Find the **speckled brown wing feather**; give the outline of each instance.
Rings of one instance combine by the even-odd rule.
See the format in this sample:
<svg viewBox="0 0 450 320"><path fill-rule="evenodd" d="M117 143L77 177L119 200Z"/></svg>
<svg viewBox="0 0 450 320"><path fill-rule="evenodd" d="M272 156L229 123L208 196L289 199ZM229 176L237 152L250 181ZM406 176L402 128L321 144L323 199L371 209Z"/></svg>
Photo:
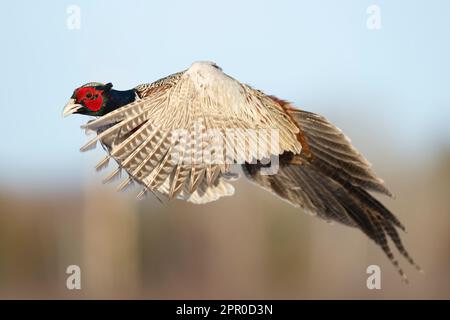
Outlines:
<svg viewBox="0 0 450 320"><path fill-rule="evenodd" d="M404 247L396 228L405 229L399 220L382 204L366 191L371 190L390 195L382 180L375 175L369 163L351 144L349 139L336 127L323 117L312 113L295 109L282 100L273 99L279 103L299 126L298 140L302 140L303 150L299 155L289 152L283 154L280 158L280 166L276 175L261 175L261 168L265 166L258 164L246 164L242 166L247 177L253 182L292 204L301 207L306 211L323 219L337 222L360 229L380 246L405 279L405 275L394 256L388 244L389 237L401 254L412 264L419 268L414 262Z"/></svg>
<svg viewBox="0 0 450 320"><path fill-rule="evenodd" d="M165 191L171 199L181 193L193 194L204 180L209 185L213 185L215 179L221 178L228 173L234 161L249 161L280 154L286 151L297 153L301 152L301 144L296 138L298 128L280 105L261 92L241 83L225 74L218 68L208 63L196 63L186 71L161 80L152 85L145 85L137 87L142 94L140 99L87 124L86 129L95 130L106 127L80 150L87 150L95 146L98 141L109 141L109 155L97 166L102 169L111 157L119 163L119 168L106 178L106 182L119 175L121 170L125 170L129 176L119 185L119 189L125 188L134 181L144 185L144 191ZM224 141L228 140L227 131L233 130L235 143L227 150L226 143L218 151L210 135L210 129ZM276 129L279 138L276 142L249 134L248 130L271 130ZM203 158L205 151L212 151L212 158L207 161ZM268 150L267 154L260 153L259 150ZM245 146L255 146L250 149Z"/></svg>

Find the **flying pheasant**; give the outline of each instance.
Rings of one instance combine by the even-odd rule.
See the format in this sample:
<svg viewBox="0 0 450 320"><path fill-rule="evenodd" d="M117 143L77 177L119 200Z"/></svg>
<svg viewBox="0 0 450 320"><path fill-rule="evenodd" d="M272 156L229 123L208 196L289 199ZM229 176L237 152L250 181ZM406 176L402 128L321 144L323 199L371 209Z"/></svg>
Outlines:
<svg viewBox="0 0 450 320"><path fill-rule="evenodd" d="M119 176L123 169L128 176L117 188L123 189L135 182L143 187L137 198L141 198L149 192L161 197L182 199L195 203L207 203L235 193L231 183L237 176L236 167L241 168L246 178L291 204L323 219L358 228L379 245L406 281L405 275L388 245L389 237L401 254L420 271L402 244L397 228L405 230L400 221L382 204L367 192L373 191L392 196L383 182L373 171L369 162L351 145L350 141L341 131L322 116L294 108L290 103L264 93L240 82L227 75L213 62L194 62L189 69L166 77L150 84L143 84L126 91L114 91L112 84L88 83L76 89L63 111L63 115L80 114L98 117L81 127L97 135L80 150L85 151L95 147L99 141L108 154L95 168L99 171L107 166L112 157L119 166L103 181L108 182Z"/></svg>

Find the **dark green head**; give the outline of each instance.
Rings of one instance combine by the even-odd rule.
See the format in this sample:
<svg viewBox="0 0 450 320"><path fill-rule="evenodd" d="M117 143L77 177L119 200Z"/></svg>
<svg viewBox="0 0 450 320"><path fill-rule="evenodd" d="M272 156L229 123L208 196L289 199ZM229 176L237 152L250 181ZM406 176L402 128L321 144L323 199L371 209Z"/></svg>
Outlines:
<svg viewBox="0 0 450 320"><path fill-rule="evenodd" d="M74 90L73 94L63 111L63 117L67 116L71 114L80 114L94 116L102 116L120 107L132 102L136 99L136 93L134 89L124 91L120 91L112 89L113 85L110 83L105 84L94 82L90 82Z"/></svg>

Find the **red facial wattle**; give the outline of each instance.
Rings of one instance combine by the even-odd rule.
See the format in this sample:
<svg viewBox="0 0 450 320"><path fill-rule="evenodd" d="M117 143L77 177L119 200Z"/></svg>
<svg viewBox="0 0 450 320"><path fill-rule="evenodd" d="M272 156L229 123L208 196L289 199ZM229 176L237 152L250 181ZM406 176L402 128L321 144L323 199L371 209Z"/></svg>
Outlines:
<svg viewBox="0 0 450 320"><path fill-rule="evenodd" d="M77 90L75 96L76 94L76 99L77 103L81 103L85 106L90 110L94 112L100 110L102 106L103 101L103 97L102 96L103 90L98 90L92 87L82 87Z"/></svg>

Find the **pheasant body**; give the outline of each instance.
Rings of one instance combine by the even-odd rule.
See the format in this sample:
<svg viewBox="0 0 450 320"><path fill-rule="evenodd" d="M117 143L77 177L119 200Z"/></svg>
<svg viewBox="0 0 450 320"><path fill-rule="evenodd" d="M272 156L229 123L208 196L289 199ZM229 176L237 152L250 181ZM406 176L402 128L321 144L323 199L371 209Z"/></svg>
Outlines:
<svg viewBox="0 0 450 320"><path fill-rule="evenodd" d="M105 182L111 181L123 171L129 176L119 184L118 189L124 189L133 183L143 186L138 199L150 192L169 199L176 198L196 203L207 203L235 193L231 182L237 177L235 168L240 167L246 178L290 203L322 218L358 228L379 245L404 277L404 274L387 243L389 238L399 251L411 264L416 265L403 246L396 228L405 229L395 216L367 191L373 191L391 195L381 179L374 173L369 162L352 146L349 139L337 128L322 116L297 109L287 102L254 89L225 74L216 64L209 62L196 62L189 69L174 74L149 84L143 84L126 91L114 91L111 84L88 84L76 89L63 114L79 113L99 117L88 122L83 128L97 132L97 136L82 147L82 151L90 149L100 142L109 154L96 166L98 170L105 168L112 158L118 163L118 168L105 178Z"/></svg>

